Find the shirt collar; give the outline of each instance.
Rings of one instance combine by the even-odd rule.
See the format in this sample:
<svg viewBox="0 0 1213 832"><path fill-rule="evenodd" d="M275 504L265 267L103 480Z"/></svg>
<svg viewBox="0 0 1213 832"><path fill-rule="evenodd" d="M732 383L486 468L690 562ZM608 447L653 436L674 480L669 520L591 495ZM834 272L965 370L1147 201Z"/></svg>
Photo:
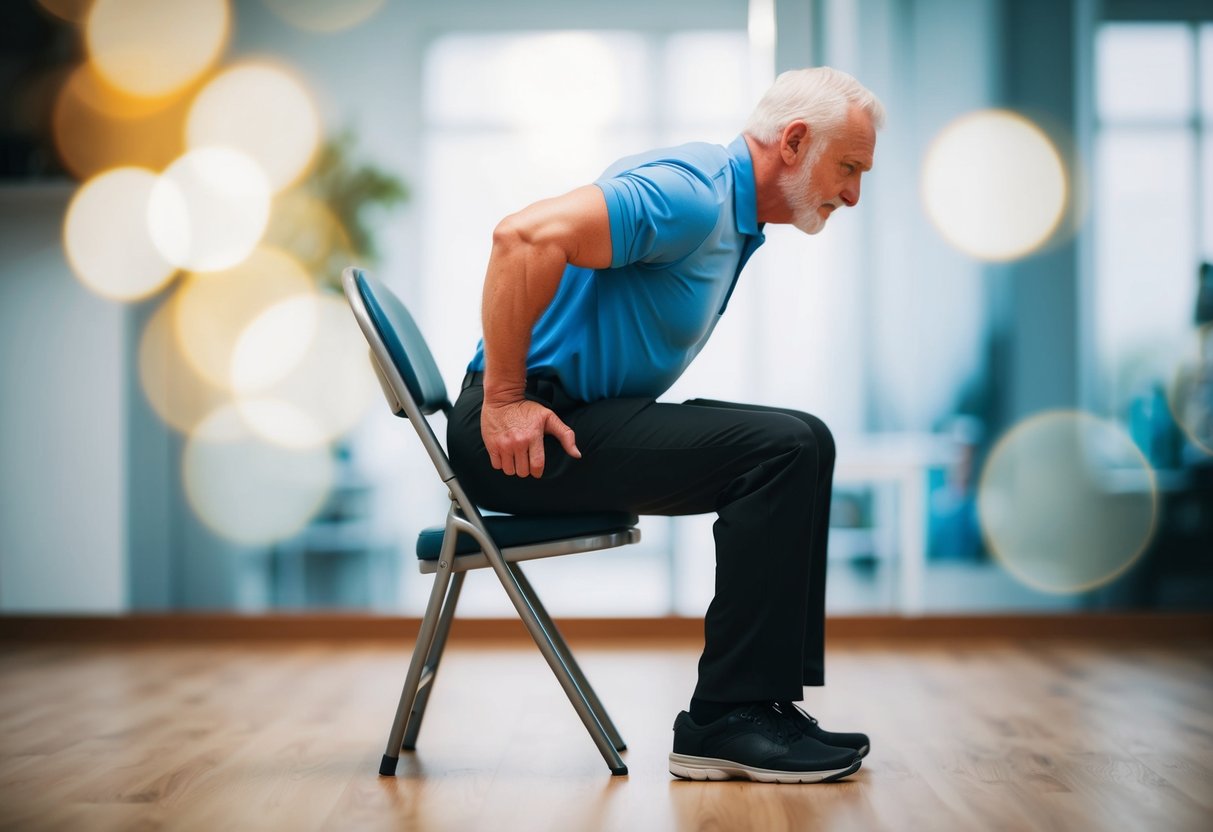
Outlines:
<svg viewBox="0 0 1213 832"><path fill-rule="evenodd" d="M762 232L757 220L756 205L756 190L753 164L749 148L743 135L739 135L727 148L734 177L734 213L736 228L742 234L757 236Z"/></svg>

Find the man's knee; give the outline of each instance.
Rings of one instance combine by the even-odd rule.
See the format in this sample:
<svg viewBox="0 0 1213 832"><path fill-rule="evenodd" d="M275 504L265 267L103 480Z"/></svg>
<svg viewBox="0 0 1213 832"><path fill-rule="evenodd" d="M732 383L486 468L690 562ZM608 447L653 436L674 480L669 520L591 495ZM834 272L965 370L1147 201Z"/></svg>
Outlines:
<svg viewBox="0 0 1213 832"><path fill-rule="evenodd" d="M807 420L808 414L788 414L780 413L771 430L771 436L778 452L782 453L794 449L806 464L817 464L822 451L816 432Z"/></svg>
<svg viewBox="0 0 1213 832"><path fill-rule="evenodd" d="M815 436L818 446L821 460L832 464L835 458L836 450L833 434L822 419L807 413L809 425Z"/></svg>
<svg viewBox="0 0 1213 832"><path fill-rule="evenodd" d="M816 416L802 411L787 411L810 430L821 462L832 464L835 458L836 451L834 437L825 422Z"/></svg>

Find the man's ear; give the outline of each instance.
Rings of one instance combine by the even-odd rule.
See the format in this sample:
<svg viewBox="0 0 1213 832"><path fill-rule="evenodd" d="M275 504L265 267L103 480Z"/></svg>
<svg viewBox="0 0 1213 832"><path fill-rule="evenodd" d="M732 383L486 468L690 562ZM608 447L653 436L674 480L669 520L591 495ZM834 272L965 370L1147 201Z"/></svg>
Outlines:
<svg viewBox="0 0 1213 832"><path fill-rule="evenodd" d="M781 136L780 147L781 156L785 164L793 165L806 153L811 142L811 130L804 120L794 120L786 126Z"/></svg>

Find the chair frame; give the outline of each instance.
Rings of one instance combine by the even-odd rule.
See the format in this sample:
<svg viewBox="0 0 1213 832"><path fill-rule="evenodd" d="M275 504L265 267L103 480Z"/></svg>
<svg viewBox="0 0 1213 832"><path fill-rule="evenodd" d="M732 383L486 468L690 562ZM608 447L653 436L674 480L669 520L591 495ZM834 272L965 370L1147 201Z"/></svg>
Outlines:
<svg viewBox="0 0 1213 832"><path fill-rule="evenodd" d="M448 638L466 571L478 568L492 568L526 628L552 670L613 775L626 775L629 771L619 753L627 747L569 648L521 569L519 561L615 547L640 541L638 528L501 549L495 543L478 508L467 495L451 467L448 456L399 371L369 313L358 286L357 269L348 266L342 273L342 286L356 320L370 346L373 367L394 415L406 415L419 437L451 498L438 560L420 560L421 573L433 573L435 577L379 771L382 776L394 776L401 751L413 751ZM458 533L470 535L481 547L478 553L454 555ZM452 406L447 397L438 408L448 417Z"/></svg>

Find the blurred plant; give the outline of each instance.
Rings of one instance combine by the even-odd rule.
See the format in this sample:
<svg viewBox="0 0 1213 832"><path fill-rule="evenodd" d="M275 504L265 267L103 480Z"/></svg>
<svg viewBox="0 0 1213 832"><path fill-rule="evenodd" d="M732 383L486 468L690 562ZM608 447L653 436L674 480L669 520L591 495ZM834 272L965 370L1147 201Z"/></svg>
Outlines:
<svg viewBox="0 0 1213 832"><path fill-rule="evenodd" d="M376 241L376 214L405 202L410 196L408 187L398 176L356 158L354 131L346 129L325 143L318 152L312 171L305 180L276 199L266 240L291 252L315 277L319 288L340 292L340 273L345 266L353 264L374 265L381 253Z"/></svg>

